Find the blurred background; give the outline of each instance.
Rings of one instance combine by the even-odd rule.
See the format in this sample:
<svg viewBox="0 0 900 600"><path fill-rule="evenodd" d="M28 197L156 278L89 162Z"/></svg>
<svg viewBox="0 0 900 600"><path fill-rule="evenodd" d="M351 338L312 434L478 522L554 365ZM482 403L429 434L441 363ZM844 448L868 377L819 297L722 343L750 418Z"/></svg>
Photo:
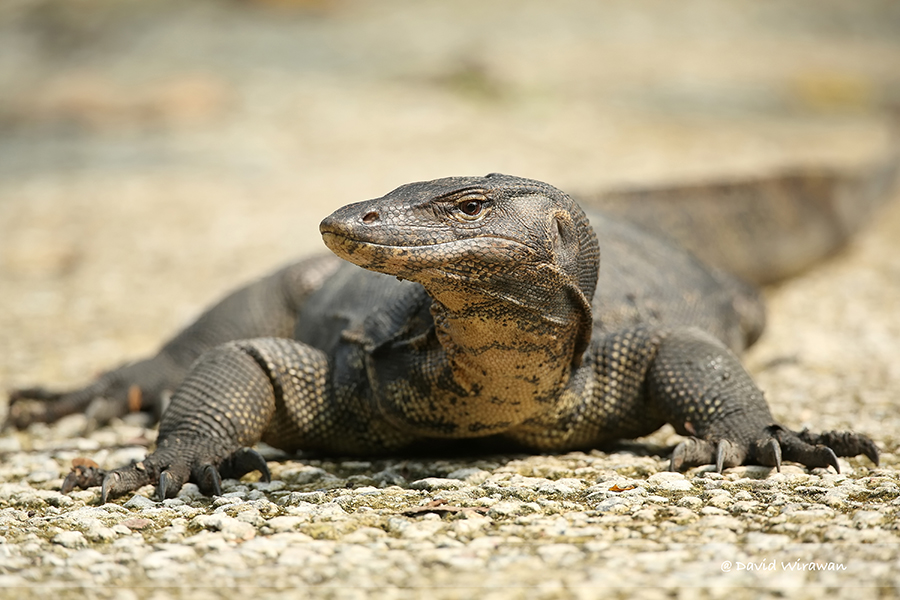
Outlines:
<svg viewBox="0 0 900 600"><path fill-rule="evenodd" d="M900 4L893 0L732 1L440 0L3 0L0 14L0 388L40 382L78 383L100 368L148 352L223 291L303 254L321 249L317 223L337 206L378 195L408 181L498 171L542 179L573 193L635 183L691 181L760 173L803 164L852 167L881 158L889 141L888 107L900 104Z"/></svg>

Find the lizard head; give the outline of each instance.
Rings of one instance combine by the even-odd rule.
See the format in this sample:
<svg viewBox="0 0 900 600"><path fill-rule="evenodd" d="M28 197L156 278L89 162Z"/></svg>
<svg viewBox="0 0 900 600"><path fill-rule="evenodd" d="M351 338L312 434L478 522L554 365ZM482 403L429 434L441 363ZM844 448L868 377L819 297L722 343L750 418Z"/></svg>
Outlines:
<svg viewBox="0 0 900 600"><path fill-rule="evenodd" d="M520 270L525 265L551 266L575 281L588 300L593 296L599 265L599 252L596 238L582 210L571 198L556 188L538 181L498 174L482 177L453 177L404 185L382 197L345 206L322 221L320 228L325 244L337 255L364 268L419 282L431 271L475 277Z"/></svg>
<svg viewBox="0 0 900 600"><path fill-rule="evenodd" d="M599 265L599 252L596 236L581 208L568 195L543 182L493 173L483 177L454 177L404 185L380 198L348 205L328 216L319 227L326 245L337 255L364 268L421 283L436 300L452 310L470 305L479 294L504 298L534 311L554 310L561 302L577 304L581 325L577 347L586 346L591 327L590 302L595 290Z"/></svg>

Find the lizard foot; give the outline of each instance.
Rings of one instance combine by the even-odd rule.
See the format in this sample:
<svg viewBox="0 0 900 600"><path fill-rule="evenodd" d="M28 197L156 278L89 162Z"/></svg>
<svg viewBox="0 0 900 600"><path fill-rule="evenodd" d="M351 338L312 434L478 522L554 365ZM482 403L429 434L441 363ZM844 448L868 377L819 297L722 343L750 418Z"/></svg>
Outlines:
<svg viewBox="0 0 900 600"><path fill-rule="evenodd" d="M877 467L879 464L879 452L874 442L866 436L852 432L829 431L816 434L805 429L795 435L803 442L813 445L823 445L832 449L837 456L849 456L866 455Z"/></svg>
<svg viewBox="0 0 900 600"><path fill-rule="evenodd" d="M6 425L19 429L23 429L34 423L52 423L66 415L78 412L88 412L88 408L97 400L102 399L103 387L95 383L84 388L68 392L60 392L41 387L37 387L11 390L9 394L9 408ZM101 409L100 412L108 412Z"/></svg>
<svg viewBox="0 0 900 600"><path fill-rule="evenodd" d="M77 458L72 461L72 469L65 478L61 487L61 493L67 494L76 488L83 489L94 486L101 485L104 478L107 472L99 467L95 462L89 459L81 458Z"/></svg>
<svg viewBox="0 0 900 600"><path fill-rule="evenodd" d="M747 464L759 464L775 468L780 472L782 461L798 462L808 468L833 467L836 472L841 473L837 456L866 455L875 465L879 464L878 450L873 441L864 435L848 432L838 432L834 431L815 434L807 430L797 433L777 425L767 427L763 436L747 445L725 439L709 440L692 437L680 443L672 453L669 470L678 471L697 466L715 463L717 472L721 472L724 468Z"/></svg>
<svg viewBox="0 0 900 600"><path fill-rule="evenodd" d="M182 375L169 362L158 358L136 362L105 373L85 387L66 391L56 391L41 387L14 389L9 392L9 409L6 424L20 430L34 423L52 423L65 416L76 413L84 413L95 425L104 425L113 419L137 411L154 412L158 418L162 412L169 393Z"/></svg>
<svg viewBox="0 0 900 600"><path fill-rule="evenodd" d="M262 481L268 482L271 478L265 459L253 448L242 448L223 459L217 460L211 457L196 456L194 460L187 460L184 454L177 452L171 447L155 452L142 461L109 471L101 469L90 461L79 459L73 462L73 468L63 482L62 490L64 494L76 488L83 489L97 485L101 486L101 504L147 485L156 485L156 494L159 500L175 497L187 481L196 483L204 495L222 495L222 478L238 478L254 470L260 471Z"/></svg>

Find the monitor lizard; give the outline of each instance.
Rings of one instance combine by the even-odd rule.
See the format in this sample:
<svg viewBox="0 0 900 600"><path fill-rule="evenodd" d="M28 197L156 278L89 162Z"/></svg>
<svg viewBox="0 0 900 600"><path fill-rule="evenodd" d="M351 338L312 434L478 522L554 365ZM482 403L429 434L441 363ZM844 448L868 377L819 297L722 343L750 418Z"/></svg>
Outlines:
<svg viewBox="0 0 900 600"><path fill-rule="evenodd" d="M189 480L205 494L221 494L221 479L260 471L270 478L266 462L253 447L260 440L288 452L312 450L358 455L392 452L419 441L484 437L542 452L587 448L649 434L667 422L687 438L671 454L670 469L715 464L717 470L750 462L780 468L783 459L810 467L839 467L837 456L864 455L878 464L878 450L873 441L858 432L795 432L774 421L762 393L737 357L762 331L765 311L756 284L792 273L802 266L789 246L778 251L785 257L747 267L725 249L754 236L785 236L784 226L820 242L818 257L837 247L862 219L860 198L883 197L894 168L852 180L807 173L703 188L635 190L585 198L585 211L573 198L547 183L495 173L484 177L459 177L403 185L383 197L339 208L319 226L329 253L306 258L229 294L152 357L109 371L84 388L57 393L41 387L11 391L9 423L19 428L84 410L101 422L137 409L161 414L157 448L142 461L109 471L81 461L64 480L63 490L102 485L102 502L153 483L161 499L175 495ZM704 205L704 197L744 216L724 225Z"/></svg>

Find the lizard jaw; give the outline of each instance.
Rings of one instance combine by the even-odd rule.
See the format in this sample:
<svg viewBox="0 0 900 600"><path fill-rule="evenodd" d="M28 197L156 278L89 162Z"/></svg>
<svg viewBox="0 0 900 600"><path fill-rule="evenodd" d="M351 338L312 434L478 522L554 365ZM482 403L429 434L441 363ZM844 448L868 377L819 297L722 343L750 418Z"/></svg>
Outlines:
<svg viewBox="0 0 900 600"><path fill-rule="evenodd" d="M419 280L416 275L435 271L452 272L454 263L464 268L460 273L470 271L476 264L494 271L502 270L504 265L522 264L528 262L533 252L526 246L513 240L491 236L484 236L418 245L390 245L361 240L337 231L325 231L323 226L322 237L327 247L339 257L367 269L412 280ZM452 260L447 259L452 254Z"/></svg>

